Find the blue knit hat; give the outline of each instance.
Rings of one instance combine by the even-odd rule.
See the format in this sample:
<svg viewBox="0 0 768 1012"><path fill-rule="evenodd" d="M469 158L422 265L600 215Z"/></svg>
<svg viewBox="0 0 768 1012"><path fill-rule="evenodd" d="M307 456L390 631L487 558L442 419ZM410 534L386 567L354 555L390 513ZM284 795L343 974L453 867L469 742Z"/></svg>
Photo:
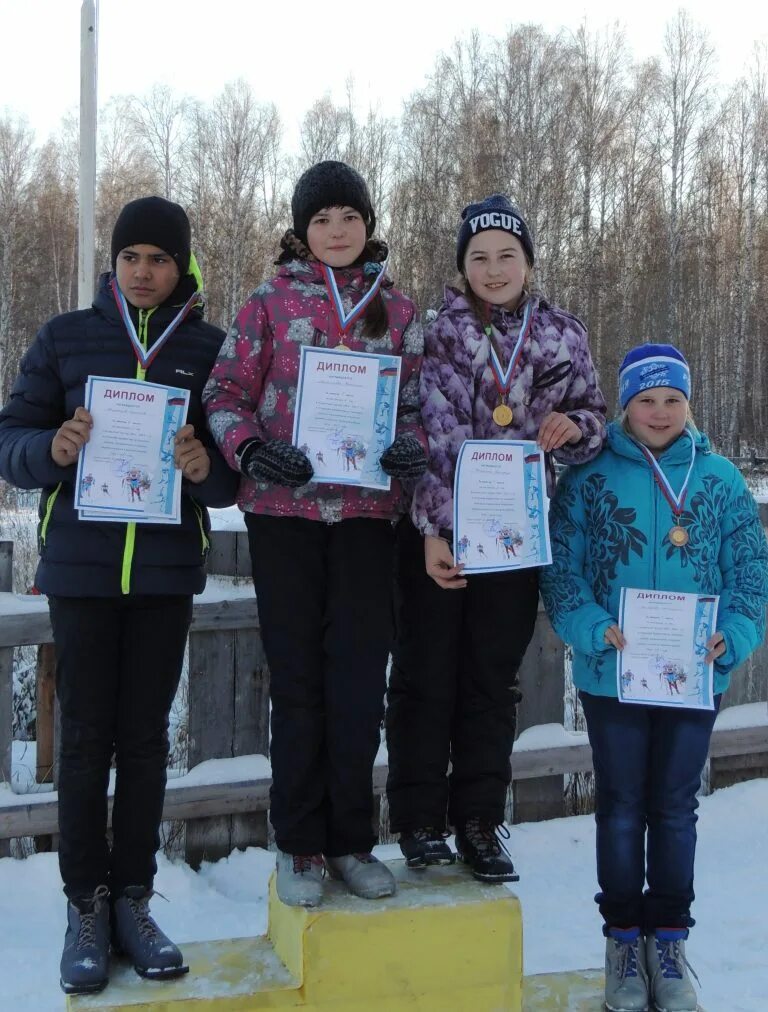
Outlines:
<svg viewBox="0 0 768 1012"><path fill-rule="evenodd" d="M517 238L523 246L529 265L534 266L534 250L532 238L527 225L518 208L504 194L493 194L480 202L467 205L462 212L462 220L457 237L457 264L459 271L463 271L464 256L471 238L475 235L488 230L495 229L506 231Z"/></svg>
<svg viewBox="0 0 768 1012"><path fill-rule="evenodd" d="M681 391L688 400L690 399L690 370L686 359L680 350L671 345L647 343L628 351L619 369L619 396L621 408L624 409L632 398L644 390L661 387L669 387Z"/></svg>

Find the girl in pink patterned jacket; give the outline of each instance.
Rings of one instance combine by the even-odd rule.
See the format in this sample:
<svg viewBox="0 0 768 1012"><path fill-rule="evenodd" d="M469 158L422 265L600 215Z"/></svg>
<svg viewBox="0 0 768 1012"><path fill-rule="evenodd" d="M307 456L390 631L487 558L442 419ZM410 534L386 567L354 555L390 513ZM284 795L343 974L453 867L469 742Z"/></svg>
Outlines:
<svg viewBox="0 0 768 1012"><path fill-rule="evenodd" d="M392 894L396 887L391 872L370 853L375 840L372 830L372 767L379 744L391 628L393 523L407 508L400 482L418 477L426 466L426 439L420 427L418 386L423 340L415 306L385 276L386 245L371 238L376 220L366 183L352 167L330 160L313 166L299 178L292 198L293 228L284 235L278 275L252 292L230 329L203 395L211 431L226 460L242 474L238 501L245 514L261 627L271 674L271 756L273 780L270 813L278 848L276 885L279 897L290 905L314 906L321 901L324 865L355 893L368 899ZM395 440L380 456L381 469L392 478L390 491L312 481L334 456L352 471L356 466L355 447L343 441L336 447L294 447L292 440L301 350L305 346L399 356L402 361ZM353 324L348 317L373 289L376 293Z"/></svg>

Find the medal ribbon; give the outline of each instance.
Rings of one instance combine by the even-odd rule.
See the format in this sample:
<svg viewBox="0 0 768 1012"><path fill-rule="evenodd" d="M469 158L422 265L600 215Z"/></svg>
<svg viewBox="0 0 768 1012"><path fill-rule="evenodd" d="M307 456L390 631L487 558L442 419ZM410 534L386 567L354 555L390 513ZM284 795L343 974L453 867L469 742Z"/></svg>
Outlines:
<svg viewBox="0 0 768 1012"><path fill-rule="evenodd" d="M502 402L506 402L512 383L513 375L519 359L530 328L532 315L532 305L530 301L526 305L519 335L506 370L502 368L499 351L490 325L485 327L485 331L489 338L490 344L490 364L494 379Z"/></svg>
<svg viewBox="0 0 768 1012"><path fill-rule="evenodd" d="M352 307L351 311L347 314L344 309L343 302L337 285L333 270L324 263L320 263L330 300L336 316L341 336L346 335L354 324L358 320L379 290L384 279L389 258L387 257L369 290L365 292L359 302Z"/></svg>
<svg viewBox="0 0 768 1012"><path fill-rule="evenodd" d="M150 349L145 350L139 338L129 312L127 300L117 284L116 278L112 278L111 286L120 314L125 326L136 356L142 369L146 371L156 356L173 332L177 329L193 306L201 300L201 293L197 290L185 304L154 343Z"/></svg>
<svg viewBox="0 0 768 1012"><path fill-rule="evenodd" d="M662 469L656 459L647 447L638 442L637 444L645 457L652 471L655 480L661 491L671 508L675 519L675 523L679 523L679 517L683 510L688 490L688 485L695 461L696 448L694 439L686 428L686 433L689 437L691 442L691 460L680 493L676 495Z"/></svg>

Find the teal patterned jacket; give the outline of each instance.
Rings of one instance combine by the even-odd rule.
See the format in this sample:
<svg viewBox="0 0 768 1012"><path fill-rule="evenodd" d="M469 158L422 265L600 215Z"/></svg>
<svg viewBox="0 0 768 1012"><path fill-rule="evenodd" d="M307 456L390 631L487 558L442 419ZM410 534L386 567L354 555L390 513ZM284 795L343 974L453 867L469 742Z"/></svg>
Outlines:
<svg viewBox="0 0 768 1012"><path fill-rule="evenodd" d="M681 522L690 538L683 548L672 547L667 536L673 523L672 512L637 444L614 422L609 425L606 447L592 462L569 468L559 481L550 512L553 564L540 570L540 586L545 605L556 632L574 649L573 680L578 688L597 695L616 696L616 651L603 641L607 628L617 620L621 587L720 595L717 627L725 636L726 651L715 663L715 693L726 690L731 672L763 641L768 590L768 547L755 502L736 466L711 451L708 438L692 429L697 453ZM691 442L684 434L658 460L674 491L678 494L691 460Z"/></svg>

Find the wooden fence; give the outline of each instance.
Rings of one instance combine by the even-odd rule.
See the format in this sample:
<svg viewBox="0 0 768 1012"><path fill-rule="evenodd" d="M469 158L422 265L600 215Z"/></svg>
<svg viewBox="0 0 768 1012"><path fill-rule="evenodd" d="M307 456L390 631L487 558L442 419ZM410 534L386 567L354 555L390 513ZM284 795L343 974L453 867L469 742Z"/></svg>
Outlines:
<svg viewBox="0 0 768 1012"><path fill-rule="evenodd" d="M242 761L232 776L222 775L221 763L200 767L206 760L268 755L269 675L260 635L256 602L251 593L223 595L214 589L196 599L189 641L188 745L189 775L169 780L164 818L186 820L186 857L193 864L227 855L235 847L266 844L270 775L266 760L253 760L242 775ZM24 836L54 836L57 828L57 792L16 794L11 790L12 671L14 646L38 645L38 781L55 780L52 634L45 599L11 594L12 543L0 541L0 777L0 853L6 852L10 838ZM531 821L564 815L564 774L591 770L591 756L585 735L562 734L544 734L546 745L515 749L512 759L515 821ZM563 725L566 693L564 651L542 610L520 674L523 699L517 714L520 733L542 725ZM768 720L761 717L746 726L716 726L711 749L711 779L715 787L747 777L768 775ZM768 647L765 643L735 675L724 705L731 706L768 700ZM221 531L214 534L209 562L210 573L249 580L248 542L244 533ZM386 765L378 763L374 771L374 793L381 796L386 782Z"/></svg>

